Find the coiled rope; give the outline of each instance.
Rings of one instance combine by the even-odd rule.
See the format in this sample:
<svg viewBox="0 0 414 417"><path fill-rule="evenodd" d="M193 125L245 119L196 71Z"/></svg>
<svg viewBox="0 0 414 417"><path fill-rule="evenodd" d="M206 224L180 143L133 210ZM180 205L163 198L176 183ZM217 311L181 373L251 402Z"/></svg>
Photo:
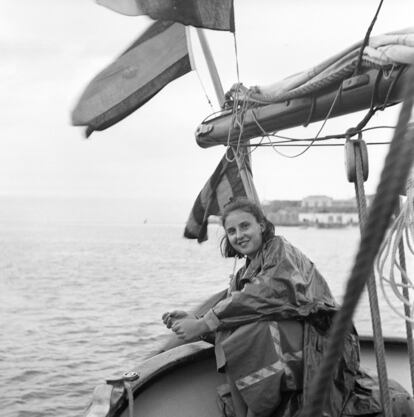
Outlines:
<svg viewBox="0 0 414 417"><path fill-rule="evenodd" d="M309 404L304 404L302 417L318 417L322 415L326 394L321 388L331 383L344 343L345 338L351 328L353 315L370 273L371 273L374 261L397 203L402 184L405 184L414 156L414 141L413 132L407 129L413 107L414 91L414 69L412 65L407 72L407 82L405 90L405 99L403 103L396 129L390 147L381 176L380 182L362 235L358 253L347 286L342 308L337 314L334 319L327 350L324 356L324 360L310 387Z"/></svg>
<svg viewBox="0 0 414 417"><path fill-rule="evenodd" d="M227 148L232 147L231 142L231 134L234 128L238 128L239 132L237 142L237 146L233 148L235 152L235 155L239 154L242 138L246 113L249 106L248 100L240 100L240 91L241 85L239 82L235 87L235 92L234 99L232 105L232 119L231 121L227 139ZM226 158L228 162L233 162L228 157L226 153Z"/></svg>
<svg viewBox="0 0 414 417"><path fill-rule="evenodd" d="M407 182L407 200L402 206L398 207L397 216L384 241L380 249L375 265L375 269L379 278L382 292L387 303L394 312L405 320L406 328L408 353L409 359L412 390L414 394L414 353L412 324L414 323L414 305L410 300L409 289L414 290L414 284L407 272L404 240L406 242L409 252L414 255L413 241L414 241L414 171L412 167L410 174L410 178ZM396 307L387 295L386 286L390 287L397 298L403 303L404 309L404 314ZM395 271L399 271L401 278L401 282L397 282L395 276ZM388 274L385 272L386 268L388 260Z"/></svg>
<svg viewBox="0 0 414 417"><path fill-rule="evenodd" d="M407 199L405 203L402 207L395 221L389 231L386 238L381 246L375 265L376 270L378 274L385 299L395 313L410 323L414 323L413 306L409 299L408 289L414 289L414 284L408 275L405 265L405 251L399 254L404 256L402 260L396 257L400 250L400 244L404 244L404 238L411 253L414 254L413 242L414 236L414 204L413 200L414 194L412 179L406 183L409 184L407 188ZM385 289L385 284L388 284L397 298L408 308L403 314L394 306ZM404 283L397 283L395 276L395 270L400 271ZM388 275L384 270L389 269ZM414 173L413 170L411 170L411 177ZM406 293L401 294L400 289ZM391 261L387 267L387 261Z"/></svg>

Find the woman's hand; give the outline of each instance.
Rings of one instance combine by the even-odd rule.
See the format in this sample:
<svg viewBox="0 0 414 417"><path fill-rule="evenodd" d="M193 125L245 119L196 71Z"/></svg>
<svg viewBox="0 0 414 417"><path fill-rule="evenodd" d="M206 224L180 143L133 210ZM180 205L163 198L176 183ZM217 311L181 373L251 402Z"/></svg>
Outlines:
<svg viewBox="0 0 414 417"><path fill-rule="evenodd" d="M210 330L206 323L203 319L189 318L185 318L181 319L175 320L172 326L172 330L176 333L179 338L183 339L187 342L192 341L197 339L204 334L208 333Z"/></svg>
<svg viewBox="0 0 414 417"><path fill-rule="evenodd" d="M162 317L163 322L166 326L167 328L171 328L175 320L187 318L190 318L194 319L196 318L194 314L189 312L179 310L175 310L173 311L164 313Z"/></svg>

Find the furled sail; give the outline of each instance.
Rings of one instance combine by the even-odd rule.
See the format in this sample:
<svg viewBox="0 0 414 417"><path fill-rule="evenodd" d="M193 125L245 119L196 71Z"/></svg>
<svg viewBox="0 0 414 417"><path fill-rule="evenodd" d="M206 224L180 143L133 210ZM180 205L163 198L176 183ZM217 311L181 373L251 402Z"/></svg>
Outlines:
<svg viewBox="0 0 414 417"><path fill-rule="evenodd" d="M300 73L268 86L256 86L251 88L248 96L253 100L258 100L266 102L275 102L282 101L308 94L330 85L351 75L356 67L362 41L361 41L318 65ZM397 32L371 37L368 44L364 49L362 57L365 68L380 67L412 63L414 59L414 27L410 27Z"/></svg>
<svg viewBox="0 0 414 417"><path fill-rule="evenodd" d="M414 59L414 27L371 38L365 47L360 61L360 52L363 41L355 44L318 65L268 86L256 86L247 88L240 84L235 84L226 95L227 100L224 111L205 120L196 131L196 142L203 148L219 145L236 145L243 141L264 135L266 133L303 125L325 119L327 115L334 117L366 109L372 106L385 106L395 104L401 100L404 87L405 70ZM361 72L356 71L360 63Z"/></svg>

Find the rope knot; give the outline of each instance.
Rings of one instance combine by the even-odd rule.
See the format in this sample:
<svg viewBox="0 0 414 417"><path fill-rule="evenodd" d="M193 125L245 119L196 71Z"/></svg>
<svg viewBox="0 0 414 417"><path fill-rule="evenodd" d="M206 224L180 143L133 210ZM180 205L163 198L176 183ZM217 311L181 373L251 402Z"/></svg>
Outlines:
<svg viewBox="0 0 414 417"><path fill-rule="evenodd" d="M361 132L360 132L354 127L347 129L345 133L346 140L350 140L351 138L357 134L360 136L358 138L362 137Z"/></svg>

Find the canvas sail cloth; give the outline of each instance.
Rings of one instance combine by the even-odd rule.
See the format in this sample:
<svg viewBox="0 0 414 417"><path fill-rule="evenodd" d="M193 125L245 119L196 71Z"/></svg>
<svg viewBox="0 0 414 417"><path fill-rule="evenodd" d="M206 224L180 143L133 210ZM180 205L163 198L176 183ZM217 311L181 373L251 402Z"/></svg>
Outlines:
<svg viewBox="0 0 414 417"><path fill-rule="evenodd" d="M234 86L227 95L231 96L238 93L238 100L242 99L262 102L262 104L279 102L304 96L331 87L336 88L338 84L353 74L357 65L359 54L363 42L361 41L317 65L309 69L267 86L255 86L241 92ZM364 49L362 60L362 68L385 67L395 65L411 64L414 59L414 26L391 33L371 37L368 44Z"/></svg>
<svg viewBox="0 0 414 417"><path fill-rule="evenodd" d="M208 239L207 233L208 219L209 215L220 215L225 205L229 202L231 198L240 197L247 197L247 193L241 178L238 166L231 148L230 147L199 194L194 204L185 228L184 237L191 239L197 239L199 243ZM252 175L249 159L244 157L243 162L247 174L251 179Z"/></svg>
<svg viewBox="0 0 414 417"><path fill-rule="evenodd" d="M72 113L72 123L76 126L87 126L86 133L87 138L94 130L104 130L123 119L143 105L155 95L170 82L192 70L193 66L188 46L185 26L178 23L163 21L158 21L153 24L119 57L93 79L85 89Z"/></svg>
<svg viewBox="0 0 414 417"><path fill-rule="evenodd" d="M235 32L233 4L233 0L97 0L98 4L109 8L119 13L132 16L143 15L147 15L153 19L158 20L169 20L179 22L185 25L191 25L196 27Z"/></svg>

